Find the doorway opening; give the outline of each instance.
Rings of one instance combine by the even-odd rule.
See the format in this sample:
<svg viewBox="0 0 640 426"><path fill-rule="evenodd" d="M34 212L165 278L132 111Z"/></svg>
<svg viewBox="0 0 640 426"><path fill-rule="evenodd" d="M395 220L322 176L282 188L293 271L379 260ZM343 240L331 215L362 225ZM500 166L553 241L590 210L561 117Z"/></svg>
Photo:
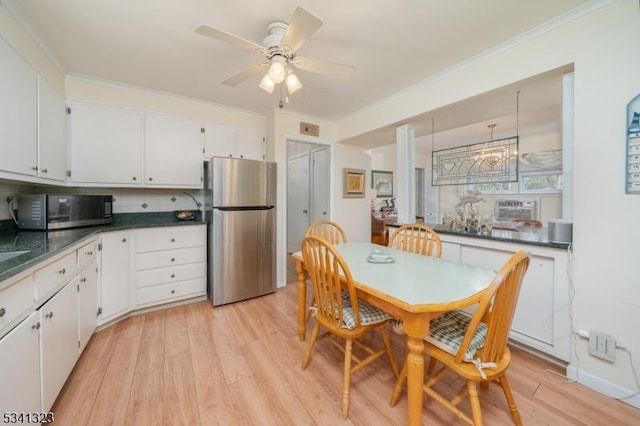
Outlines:
<svg viewBox="0 0 640 426"><path fill-rule="evenodd" d="M287 252L292 253L300 250L300 244L309 225L316 221L330 218L330 146L321 144L296 141L287 141Z"/></svg>

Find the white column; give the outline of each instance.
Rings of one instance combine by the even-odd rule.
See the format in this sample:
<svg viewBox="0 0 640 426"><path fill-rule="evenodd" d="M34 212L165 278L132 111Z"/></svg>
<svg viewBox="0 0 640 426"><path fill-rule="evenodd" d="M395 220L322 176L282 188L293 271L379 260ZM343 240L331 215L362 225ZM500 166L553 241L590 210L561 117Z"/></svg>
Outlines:
<svg viewBox="0 0 640 426"><path fill-rule="evenodd" d="M573 220L573 195L573 143L574 101L574 73L563 74L562 85L562 124L563 184L562 209L562 219L569 220Z"/></svg>
<svg viewBox="0 0 640 426"><path fill-rule="evenodd" d="M404 125L396 128L396 164L395 189L396 206L398 211L398 222L403 223L410 223L415 222L415 158L414 135L414 128L409 125Z"/></svg>

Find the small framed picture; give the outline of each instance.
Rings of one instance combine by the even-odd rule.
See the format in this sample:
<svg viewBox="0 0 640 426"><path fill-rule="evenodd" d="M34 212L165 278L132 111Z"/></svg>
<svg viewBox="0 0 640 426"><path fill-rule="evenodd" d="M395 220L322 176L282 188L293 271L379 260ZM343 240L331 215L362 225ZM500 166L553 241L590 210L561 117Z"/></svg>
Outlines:
<svg viewBox="0 0 640 426"><path fill-rule="evenodd" d="M393 172L387 171L372 170L372 188L376 190L378 198L387 197L393 197Z"/></svg>
<svg viewBox="0 0 640 426"><path fill-rule="evenodd" d="M356 169L344 168L344 174L343 178L344 182L343 198L365 198L365 170L360 169Z"/></svg>

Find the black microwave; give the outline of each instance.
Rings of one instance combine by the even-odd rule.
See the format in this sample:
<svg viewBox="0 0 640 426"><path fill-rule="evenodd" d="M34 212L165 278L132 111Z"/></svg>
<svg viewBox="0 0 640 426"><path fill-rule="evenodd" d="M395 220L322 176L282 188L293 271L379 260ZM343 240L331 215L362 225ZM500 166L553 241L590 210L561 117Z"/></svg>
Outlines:
<svg viewBox="0 0 640 426"><path fill-rule="evenodd" d="M47 230L52 230L85 226L109 224L113 222L113 215L112 211L113 197L109 195L63 195L41 194L29 194L17 196L18 208L18 228L22 229Z"/></svg>

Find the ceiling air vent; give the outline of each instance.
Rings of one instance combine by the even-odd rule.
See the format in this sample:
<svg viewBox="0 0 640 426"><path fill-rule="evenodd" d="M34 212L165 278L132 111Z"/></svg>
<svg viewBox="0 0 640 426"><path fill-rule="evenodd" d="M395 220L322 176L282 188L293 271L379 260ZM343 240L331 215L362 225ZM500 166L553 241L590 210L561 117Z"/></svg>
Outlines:
<svg viewBox="0 0 640 426"><path fill-rule="evenodd" d="M319 125L302 122L300 122L300 134L313 136L318 137L319 135Z"/></svg>

